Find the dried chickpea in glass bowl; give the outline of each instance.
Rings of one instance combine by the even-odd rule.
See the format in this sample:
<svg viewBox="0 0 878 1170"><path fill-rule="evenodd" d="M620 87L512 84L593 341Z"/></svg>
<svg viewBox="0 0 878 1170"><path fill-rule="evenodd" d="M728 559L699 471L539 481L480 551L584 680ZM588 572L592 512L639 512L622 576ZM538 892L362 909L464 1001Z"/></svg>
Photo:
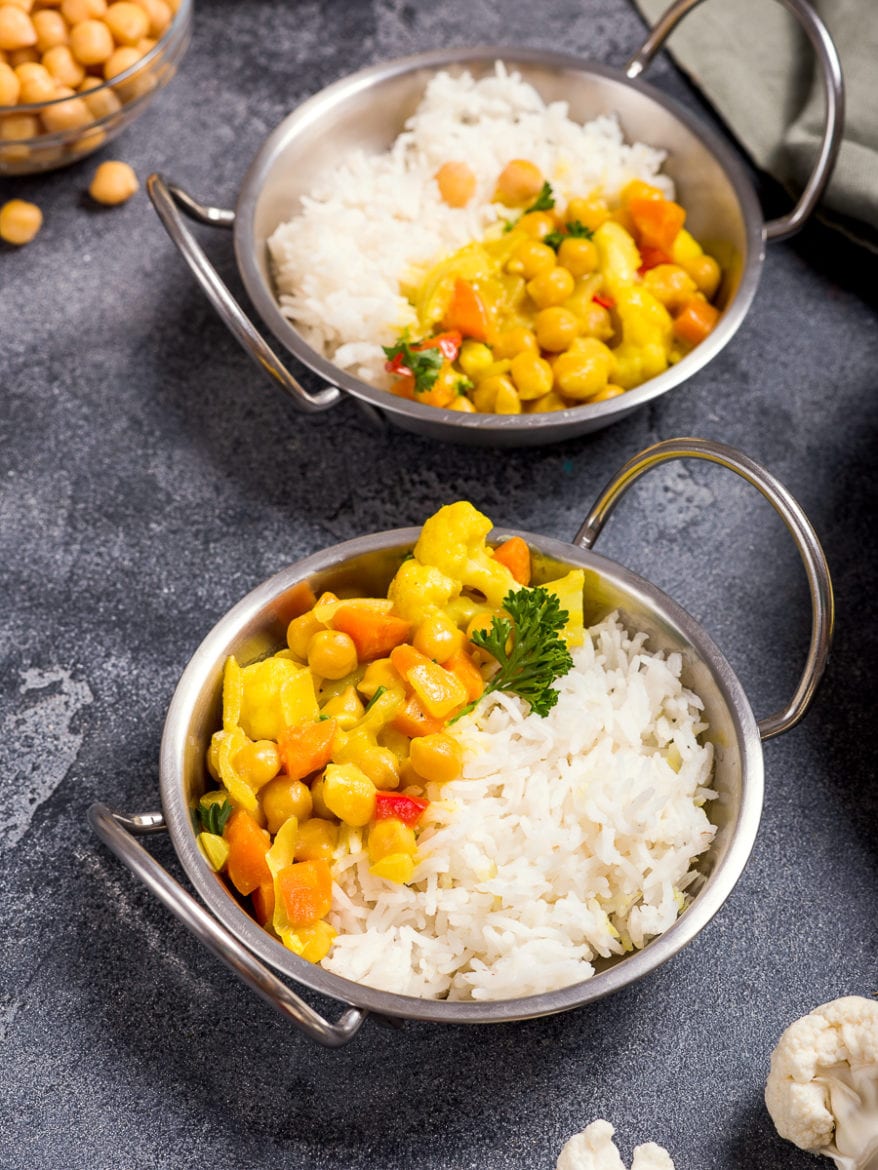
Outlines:
<svg viewBox="0 0 878 1170"><path fill-rule="evenodd" d="M0 175L32 174L74 163L113 139L146 108L157 92L172 78L189 43L194 0L0 0Z"/></svg>

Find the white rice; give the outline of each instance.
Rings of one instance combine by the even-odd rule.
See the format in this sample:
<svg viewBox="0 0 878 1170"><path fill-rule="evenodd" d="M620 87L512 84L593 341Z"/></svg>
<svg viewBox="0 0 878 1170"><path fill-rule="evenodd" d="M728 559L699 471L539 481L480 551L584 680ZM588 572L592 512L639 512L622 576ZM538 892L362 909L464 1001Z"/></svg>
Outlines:
<svg viewBox="0 0 878 1170"><path fill-rule="evenodd" d="M322 967L356 982L406 995L457 1000L504 999L546 992L590 978L595 958L638 948L673 924L697 875L692 863L711 843L715 831L702 806L716 795L709 787L713 760L712 745L700 743L702 701L680 684L681 656L647 652L644 634L629 636L615 614L590 630L583 647L574 652L574 670L555 683L560 699L546 718L526 713L526 704L508 695L491 696L454 728L466 751L463 778L427 788L431 803L419 842L419 862L410 887L372 877L360 832L347 832L334 866L336 884L330 923L341 932Z"/></svg>
<svg viewBox="0 0 878 1170"><path fill-rule="evenodd" d="M418 334L416 313L400 290L400 281L414 284L434 263L484 234L488 227L511 212L491 201L500 171L514 158L531 159L550 181L559 203L596 191L611 200L635 177L650 182L673 198L673 182L659 172L666 153L641 143L625 144L617 118L609 113L583 125L569 119L567 102L545 103L536 90L498 62L494 74L476 82L468 72L456 77L440 72L429 83L422 101L389 152L375 156L353 151L343 164L330 170L303 201L299 215L276 229L269 241L280 308L312 346L339 366L376 385L387 386L382 345L391 345L406 327ZM441 199L434 173L446 161L465 161L477 176L477 193L466 208L449 208Z"/></svg>

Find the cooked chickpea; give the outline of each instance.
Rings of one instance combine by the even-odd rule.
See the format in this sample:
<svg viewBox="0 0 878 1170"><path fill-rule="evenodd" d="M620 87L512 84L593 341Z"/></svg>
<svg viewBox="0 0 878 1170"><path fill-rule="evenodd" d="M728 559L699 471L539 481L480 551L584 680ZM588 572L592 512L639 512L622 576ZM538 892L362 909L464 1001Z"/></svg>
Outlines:
<svg viewBox="0 0 878 1170"><path fill-rule="evenodd" d="M37 37L36 48L41 54L58 45L68 44L69 35L68 25L59 12L51 9L41 9L33 14L32 20Z"/></svg>
<svg viewBox="0 0 878 1170"><path fill-rule="evenodd" d="M537 240L527 239L519 244L506 264L506 270L513 274L523 276L526 280L530 280L541 274L554 268L557 262L555 253L551 247Z"/></svg>
<svg viewBox="0 0 878 1170"><path fill-rule="evenodd" d="M498 178L495 196L498 200L508 206L514 206L528 203L540 193L544 180L542 173L536 165L528 160L513 159L503 170Z"/></svg>
<svg viewBox="0 0 878 1170"><path fill-rule="evenodd" d="M597 269L599 264L599 258L596 246L591 240L579 237L568 237L562 241L558 253L558 263L570 271L574 278L578 278L589 275Z"/></svg>
<svg viewBox="0 0 878 1170"><path fill-rule="evenodd" d="M29 48L37 44L37 34L30 16L21 8L13 4L6 4L0 5L0 49L11 52L21 49Z"/></svg>
<svg viewBox="0 0 878 1170"><path fill-rule="evenodd" d="M463 342L459 357L459 364L466 375L473 380L478 379L494 361L492 350L485 344L468 339Z"/></svg>
<svg viewBox="0 0 878 1170"><path fill-rule="evenodd" d="M311 610L304 614L292 619L287 628L287 642L288 646L295 656L303 662L307 661L308 647L313 636L324 627Z"/></svg>
<svg viewBox="0 0 878 1170"><path fill-rule="evenodd" d="M172 20L173 13L171 7L163 0L134 0L134 2L146 12L149 18L149 35L156 38L160 37Z"/></svg>
<svg viewBox="0 0 878 1170"><path fill-rule="evenodd" d="M625 393L625 389L621 386L608 383L606 387L589 400L590 403L605 401L619 396Z"/></svg>
<svg viewBox="0 0 878 1170"><path fill-rule="evenodd" d="M524 326L518 326L504 331L497 336L494 346L494 356L500 359L513 359L518 355L526 352L537 353L538 347L535 335L532 330Z"/></svg>
<svg viewBox="0 0 878 1170"><path fill-rule="evenodd" d="M578 400L587 400L604 390L608 383L613 358L611 352L602 342L591 338L580 340L576 349L560 355L554 365L554 379L557 390L566 397Z"/></svg>
<svg viewBox="0 0 878 1170"><path fill-rule="evenodd" d="M379 790L395 790L399 785L399 760L395 754L390 748L378 745L370 744L357 753L357 765Z"/></svg>
<svg viewBox="0 0 878 1170"><path fill-rule="evenodd" d="M449 617L440 612L426 618L416 629L412 645L427 657L439 663L444 663L463 647L464 637L462 632Z"/></svg>
<svg viewBox="0 0 878 1170"><path fill-rule="evenodd" d="M292 780L286 775L280 775L269 780L261 790L259 796L269 832L275 834L288 819L294 816L300 821L305 821L311 814L313 806L312 794L307 785L300 780Z"/></svg>
<svg viewBox="0 0 878 1170"><path fill-rule="evenodd" d="M20 83L19 103L24 104L38 104L53 100L56 96L56 81L40 63L28 63L20 66L15 71Z"/></svg>
<svg viewBox="0 0 878 1170"><path fill-rule="evenodd" d="M40 124L37 116L23 113L10 115L0 120L0 140L7 142L17 142L27 140L38 136L40 132Z"/></svg>
<svg viewBox="0 0 878 1170"><path fill-rule="evenodd" d="M236 755L233 762L236 769L253 788L260 788L274 778L279 771L281 762L277 744L270 740L260 740L247 743Z"/></svg>
<svg viewBox="0 0 878 1170"><path fill-rule="evenodd" d="M42 63L59 84L75 88L80 85L85 75L85 71L81 64L75 60L68 45L62 44L51 48L43 55Z"/></svg>
<svg viewBox="0 0 878 1170"><path fill-rule="evenodd" d="M541 241L556 228L556 222L553 216L549 213L541 211L534 211L523 214L516 224L516 229L524 232L536 240Z"/></svg>
<svg viewBox="0 0 878 1170"><path fill-rule="evenodd" d="M104 21L92 19L80 22L71 29L69 42L72 56L84 66L91 66L104 63L111 57L116 48L111 30Z"/></svg>
<svg viewBox="0 0 878 1170"><path fill-rule="evenodd" d="M572 341L579 335L581 327L579 319L568 309L556 306L544 309L536 315L534 326L536 337L541 349L552 352L559 353L567 349Z"/></svg>
<svg viewBox="0 0 878 1170"><path fill-rule="evenodd" d="M332 679L340 679L351 673L357 666L357 653L355 644L349 635L341 631L327 629L316 632L309 642L307 654L308 665L314 673L322 677Z"/></svg>
<svg viewBox="0 0 878 1170"><path fill-rule="evenodd" d="M67 87L59 86L56 91L57 97L66 97L70 99L46 106L42 111L40 116L44 127L49 133L64 132L87 126L92 122L92 117L85 103L81 98L74 95L74 91Z"/></svg>
<svg viewBox="0 0 878 1170"><path fill-rule="evenodd" d="M149 18L144 9L128 0L119 0L107 8L103 19L117 44L132 46L148 35L150 25Z"/></svg>
<svg viewBox="0 0 878 1170"><path fill-rule="evenodd" d="M708 300L712 299L718 289L721 277L721 271L716 259L704 253L689 261L686 265L686 270L697 286L699 291L705 295Z"/></svg>
<svg viewBox="0 0 878 1170"><path fill-rule="evenodd" d="M43 219L41 211L35 204L18 199L13 199L0 207L0 239L10 244L20 246L31 242L40 229Z"/></svg>
<svg viewBox="0 0 878 1170"><path fill-rule="evenodd" d="M295 846L295 861L319 860L331 862L338 843L339 827L337 823L319 816L313 816L299 825Z"/></svg>
<svg viewBox="0 0 878 1170"><path fill-rule="evenodd" d="M20 81L14 69L5 62L0 62L0 106L14 106L19 103Z"/></svg>
<svg viewBox="0 0 878 1170"><path fill-rule="evenodd" d="M107 87L98 77L87 76L79 86L78 91L82 96L92 115L97 120L117 112L123 105L112 89Z"/></svg>
<svg viewBox="0 0 878 1170"><path fill-rule="evenodd" d="M645 286L653 296L672 313L678 312L697 290L696 281L681 267L674 264L662 264L646 271L643 278Z"/></svg>
<svg viewBox="0 0 878 1170"><path fill-rule="evenodd" d="M140 52L135 48L128 46L123 46L116 49L104 64L104 76L107 81L116 77L136 64L141 58Z"/></svg>
<svg viewBox="0 0 878 1170"><path fill-rule="evenodd" d="M471 400L465 394L460 394L448 404L448 409L463 413L477 413L476 408Z"/></svg>
<svg viewBox="0 0 878 1170"><path fill-rule="evenodd" d="M609 209L605 201L597 198L573 198L568 204L564 217L566 222L578 222L591 231L595 230L610 218Z"/></svg>
<svg viewBox="0 0 878 1170"><path fill-rule="evenodd" d="M61 14L67 22L71 26L90 19L102 18L107 10L106 0L63 0L60 6Z"/></svg>
<svg viewBox="0 0 878 1170"><path fill-rule="evenodd" d="M313 804L313 812L314 816L331 821L335 816L326 803L324 793L325 782L322 776L311 784L310 790Z"/></svg>
<svg viewBox="0 0 878 1170"><path fill-rule="evenodd" d="M514 385L505 375L494 375L483 379L479 382L472 394L473 401L477 411L488 413L497 411L497 402L499 397L505 403L510 402L510 395L517 397Z"/></svg>
<svg viewBox="0 0 878 1170"><path fill-rule="evenodd" d="M537 306L541 309L559 305L573 293L575 285L574 279L570 272L564 267L557 266L549 270L541 273L528 282L527 287L528 294Z"/></svg>
<svg viewBox="0 0 878 1170"><path fill-rule="evenodd" d="M525 413L544 413L562 410L567 408L569 404L558 394L553 390L543 397L525 403Z"/></svg>
<svg viewBox="0 0 878 1170"><path fill-rule="evenodd" d="M412 739L410 760L415 771L427 781L445 783L456 779L462 774L463 754L461 746L452 736L441 732Z"/></svg>
<svg viewBox="0 0 878 1170"><path fill-rule="evenodd" d="M521 400L527 401L541 397L551 391L553 384L553 371L549 363L535 352L523 352L513 358L510 373Z"/></svg>
<svg viewBox="0 0 878 1170"><path fill-rule="evenodd" d="M609 311L603 306L592 300L584 309L580 318L582 325L582 332L584 336L593 337L606 342L613 336L614 330Z"/></svg>
<svg viewBox="0 0 878 1170"><path fill-rule="evenodd" d="M477 182L475 174L466 163L457 161L450 161L443 164L436 173L435 178L443 201L449 206L455 208L462 208L471 200L476 190Z"/></svg>

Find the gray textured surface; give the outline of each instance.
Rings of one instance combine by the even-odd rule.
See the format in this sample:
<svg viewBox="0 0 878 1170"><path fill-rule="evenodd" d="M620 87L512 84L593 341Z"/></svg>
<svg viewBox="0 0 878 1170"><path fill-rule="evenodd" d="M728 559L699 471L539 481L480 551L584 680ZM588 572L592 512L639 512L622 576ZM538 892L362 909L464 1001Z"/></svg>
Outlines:
<svg viewBox="0 0 878 1170"><path fill-rule="evenodd" d="M615 1123L624 1152L650 1138L667 1145L681 1170L757 1167L797 1170L817 1163L776 1137L761 1101L769 1053L783 1026L835 995L877 993L874 717L878 340L866 258L813 226L795 243L771 248L751 317L724 353L689 385L596 437L534 452L468 452L370 431L351 404L311 421L296 417L219 327L141 194L117 211L93 210L82 197L95 162L15 186L44 207L46 228L29 249L0 251L2 735L0 739L0 1043L0 1166L5 1170L181 1167L549 1170L565 1138L599 1115ZM347 1050L325 1053L284 1026L184 934L86 830L85 809L95 799L137 811L157 805L157 754L164 712L181 668L216 618L261 578L305 553L366 531L418 522L439 501L467 495L501 524L569 537L601 485L627 456L654 439L690 433L728 441L766 463L800 499L823 537L838 588L839 620L834 661L807 722L766 747L767 804L752 862L720 915L679 958L637 987L575 1014L483 1030L411 1025L396 1035L369 1024ZM131 160L141 176L161 168L205 198L229 206L256 144L295 102L354 67L419 48L481 40L569 47L619 65L639 38L639 20L622 0L558 0L548 7L449 0L440 7L383 0L360 4L217 0L198 9L193 46L175 83L107 155ZM601 549L665 587L715 634L762 716L787 698L803 659L808 618L802 571L780 524L745 485L716 470L689 464L664 468L636 489L601 539ZM652 78L698 110L699 101L663 59ZM228 238L207 240L222 273L235 282ZM170 847L159 841L154 852L177 873Z"/></svg>

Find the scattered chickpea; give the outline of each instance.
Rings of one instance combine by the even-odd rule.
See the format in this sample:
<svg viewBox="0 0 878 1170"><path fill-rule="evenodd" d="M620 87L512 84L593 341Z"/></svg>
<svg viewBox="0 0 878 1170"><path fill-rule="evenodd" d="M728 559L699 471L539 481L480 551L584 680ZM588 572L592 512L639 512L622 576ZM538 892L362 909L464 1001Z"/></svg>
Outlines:
<svg viewBox="0 0 878 1170"><path fill-rule="evenodd" d="M32 203L18 199L14 199L4 204L0 210L0 239L10 244L20 246L28 243L36 236L42 225L43 218L39 207Z"/></svg>
<svg viewBox="0 0 878 1170"><path fill-rule="evenodd" d="M0 6L0 49L7 51L14 51L35 45L37 41L37 35L32 21L28 13L16 5L7 3Z"/></svg>
<svg viewBox="0 0 878 1170"><path fill-rule="evenodd" d="M101 163L97 169L89 187L89 193L95 201L107 205L121 204L131 197L138 189L139 185L136 175L132 168L124 162L112 160Z"/></svg>

